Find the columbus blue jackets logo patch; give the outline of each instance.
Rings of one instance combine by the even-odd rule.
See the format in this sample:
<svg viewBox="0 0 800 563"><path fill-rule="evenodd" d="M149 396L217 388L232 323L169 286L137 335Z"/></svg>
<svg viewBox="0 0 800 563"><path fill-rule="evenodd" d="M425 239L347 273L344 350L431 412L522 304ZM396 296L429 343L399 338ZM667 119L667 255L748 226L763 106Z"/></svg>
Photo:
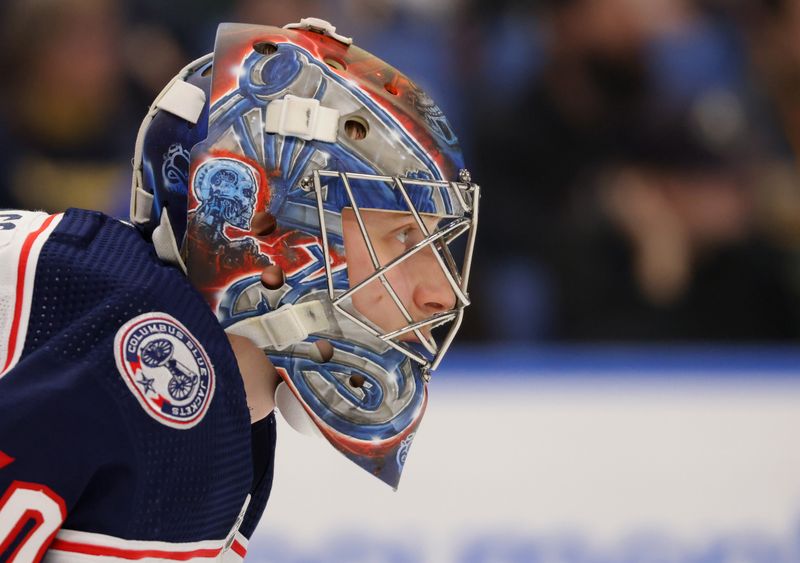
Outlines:
<svg viewBox="0 0 800 563"><path fill-rule="evenodd" d="M213 397L215 382L213 367L203 347L179 321L164 313L145 313L127 322L117 333L115 340L115 356L118 368L126 384L147 413L160 423L179 429L188 429L199 423L204 416Z"/></svg>

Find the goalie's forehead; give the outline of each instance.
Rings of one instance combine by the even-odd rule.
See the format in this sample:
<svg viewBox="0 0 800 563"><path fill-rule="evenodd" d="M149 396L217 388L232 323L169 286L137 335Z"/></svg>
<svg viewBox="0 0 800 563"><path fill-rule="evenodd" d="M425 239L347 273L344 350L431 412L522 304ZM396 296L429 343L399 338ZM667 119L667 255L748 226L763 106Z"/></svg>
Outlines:
<svg viewBox="0 0 800 563"><path fill-rule="evenodd" d="M455 179L463 164L458 140L444 114L430 96L405 75L381 59L358 47L324 33L305 29L290 29L240 24L222 24L218 31L214 55L215 64L210 104L215 104L237 89L244 73L246 61L255 53L268 55L277 48L293 47L305 55L331 78L348 89L363 105L389 117L398 135L411 137L430 161L430 167L437 179ZM287 64L286 73L292 71Z"/></svg>
<svg viewBox="0 0 800 563"><path fill-rule="evenodd" d="M378 208L359 208L358 212L365 221L374 225L385 226L389 228L416 222L417 215L426 225L434 225L451 217L430 213L419 213L415 216L412 212L408 211L380 209ZM342 213L351 214L355 214L353 207L347 206L342 209Z"/></svg>

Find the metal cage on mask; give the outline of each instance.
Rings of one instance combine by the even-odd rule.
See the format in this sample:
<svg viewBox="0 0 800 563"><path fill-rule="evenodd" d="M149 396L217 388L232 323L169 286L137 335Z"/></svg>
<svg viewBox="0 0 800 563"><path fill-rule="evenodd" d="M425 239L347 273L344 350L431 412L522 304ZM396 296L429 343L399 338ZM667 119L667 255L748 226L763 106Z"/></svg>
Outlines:
<svg viewBox="0 0 800 563"><path fill-rule="evenodd" d="M330 261L325 262L329 298L334 308L366 331L423 366L425 380L429 380L431 371L438 367L451 344L462 322L465 307L471 304L467 291L477 224L480 187L471 182L470 173L463 168L458 181L440 181L323 170L314 171L313 176L303 179L306 189L315 189L319 222L325 256L330 254L330 244L326 224L322 177L336 178L343 184L375 272L344 291L335 289ZM401 195L424 238L385 264L381 264L351 184L352 180L387 183ZM452 309L436 313L424 319L414 319L387 277L390 271L426 248L430 249L456 298L456 305ZM376 280L380 282L406 321L406 326L388 331L381 330L363 312L347 306L349 300L357 293ZM409 194L408 185L445 190L451 195L461 212L442 228L431 231ZM466 233L467 235L463 264L459 267L450 249L450 245ZM424 328L432 329L452 323L441 344L422 332ZM431 357L425 357L399 339L412 333Z"/></svg>

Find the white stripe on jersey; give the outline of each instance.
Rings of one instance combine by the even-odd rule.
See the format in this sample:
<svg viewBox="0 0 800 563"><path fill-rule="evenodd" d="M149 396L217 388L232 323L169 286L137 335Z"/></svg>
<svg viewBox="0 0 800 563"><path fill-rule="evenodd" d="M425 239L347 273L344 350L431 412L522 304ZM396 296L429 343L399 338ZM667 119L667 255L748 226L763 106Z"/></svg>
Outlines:
<svg viewBox="0 0 800 563"><path fill-rule="evenodd" d="M43 563L129 563L133 561L141 563L149 563L177 561L193 563L241 563L246 553L247 539L237 532L235 540L229 549L224 549L225 539L218 540L184 543L126 540L107 535L69 530L60 530L43 559Z"/></svg>
<svg viewBox="0 0 800 563"><path fill-rule="evenodd" d="M40 212L9 210L0 210L0 217L0 306L0 378L9 371L18 361L23 349L27 331L37 263L42 247L62 218L64 214L52 215Z"/></svg>

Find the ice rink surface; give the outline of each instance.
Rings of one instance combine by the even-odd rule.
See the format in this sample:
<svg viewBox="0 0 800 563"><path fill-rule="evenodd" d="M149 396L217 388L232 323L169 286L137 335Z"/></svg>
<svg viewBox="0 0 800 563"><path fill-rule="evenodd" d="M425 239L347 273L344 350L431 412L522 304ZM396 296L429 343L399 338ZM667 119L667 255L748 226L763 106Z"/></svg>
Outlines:
<svg viewBox="0 0 800 563"><path fill-rule="evenodd" d="M459 351L433 378L428 412L415 439L398 492L364 474L337 452L293 431L280 419L275 485L266 515L251 543L247 561L299 563L357 562L572 563L697 563L800 562L800 351L783 349L691 350L566 349L533 351L509 350Z"/></svg>

